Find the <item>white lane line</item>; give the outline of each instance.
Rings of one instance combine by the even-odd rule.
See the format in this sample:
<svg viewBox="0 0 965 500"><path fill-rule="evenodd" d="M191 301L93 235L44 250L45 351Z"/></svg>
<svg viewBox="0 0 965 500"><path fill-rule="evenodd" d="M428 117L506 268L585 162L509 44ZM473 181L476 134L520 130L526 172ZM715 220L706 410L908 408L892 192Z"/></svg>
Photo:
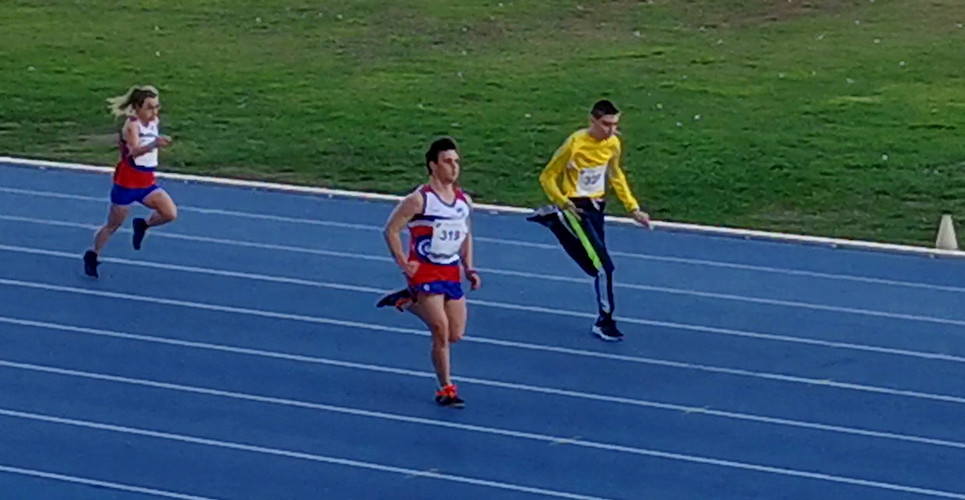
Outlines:
<svg viewBox="0 0 965 500"><path fill-rule="evenodd" d="M787 307L855 315L960 326L965 326L965 320L873 310L869 309L836 306L797 301L772 299L677 288L618 282L613 285L620 288L697 297L709 299L741 302L782 307ZM166 231L152 234L158 237L271 250L284 251L358 260L386 262L392 262L391 258L381 255L368 255L355 252L345 252L322 250L286 245L258 243L229 239L188 235ZM584 286L589 283L588 279L488 268L479 268L483 272L501 275L539 279L580 284ZM4 220L57 226L82 228L90 230L96 229L100 226L18 216L0 215L0 220Z"/></svg>
<svg viewBox="0 0 965 500"><path fill-rule="evenodd" d="M419 471L407 468L349 459L247 444L151 430L139 428L88 421L6 409L0 409L0 415L15 418L66 425L83 428L100 430L130 435L134 435L213 447L310 461L392 473L407 476L415 476L507 490L578 500L600 500L600 497L590 496L469 477L435 472Z"/></svg>
<svg viewBox="0 0 965 500"><path fill-rule="evenodd" d="M120 293L86 289L57 285L0 278L0 285L5 285L134 301L262 317L367 329L421 335L428 335L424 331L382 326L361 322L338 320L329 318L213 304L171 299L127 293ZM631 358L639 363L755 378L820 387L825 387L894 396L959 404L965 404L965 398L957 396L898 389L828 380L752 371L639 358Z"/></svg>
<svg viewBox="0 0 965 500"><path fill-rule="evenodd" d="M149 437L249 452L294 458L400 474L418 476L563 498L595 500L599 498L570 493L440 473L432 471L422 471L367 462L239 443L95 422L6 409L0 409L0 415L11 417ZM768 466L756 464L646 449L636 449L639 455L665 459L801 478L886 490L920 494L943 498L965 500L965 494L897 484L854 478L823 473Z"/></svg>
<svg viewBox="0 0 965 500"><path fill-rule="evenodd" d="M543 441L553 444L567 442L587 447L616 451L627 452L626 447L615 448L611 444L588 441L578 437L562 437L474 425L449 422L375 411L272 397L193 386L69 369L4 360L0 360L0 366L17 369L151 387L244 400L326 411L361 416L443 427ZM859 430L847 428L848 434L887 439L958 449L965 449L965 443L955 441L926 438L915 436Z"/></svg>
<svg viewBox="0 0 965 500"><path fill-rule="evenodd" d="M845 349L883 354L912 357L931 360L965 363L965 357L960 356L833 341L829 341L696 325L634 318L618 317L622 321L643 325L695 331L706 333L802 344L839 349ZM387 290L374 287L261 274L154 262L150 261L105 257L100 261L125 265L204 274L261 281L375 294L384 294ZM470 299L468 303L488 307L588 318L595 318L593 314L534 306ZM74 259L78 256L73 253L19 246L0 244L0 251L13 251L46 256ZM607 357L611 359L626 359L620 356L592 352L588 355ZM475 337L484 341L501 342L509 342L502 345L515 344L508 341L487 340ZM532 348L532 344L519 344L518 347ZM551 348L560 352L574 352L559 348ZM549 349L549 345L539 347Z"/></svg>
<svg viewBox="0 0 965 500"><path fill-rule="evenodd" d="M169 491L99 480L18 467L0 464L0 472L19 475L98 487L134 493L146 494L159 497L183 500L216 500L209 497L203 497L178 493Z"/></svg>
<svg viewBox="0 0 965 500"><path fill-rule="evenodd" d="M857 282L869 284L932 290L956 293L965 293L965 287L932 284L853 275L811 271L736 263L732 262L656 255L652 254L624 252L610 249L610 255L635 259L691 265L713 267L774 274L784 274L811 278ZM376 225L352 223L229 210L188 206L178 206L184 211L270 221L370 231L381 231L382 227ZM0 192L31 196L36 196L105 203L105 198L62 193L5 187L0 187ZM475 241L549 250L559 250L559 246L553 244L477 236Z"/></svg>
<svg viewBox="0 0 965 500"><path fill-rule="evenodd" d="M629 405L652 409L722 418L830 432L956 448L965 448L965 443L925 437L787 419L668 403L610 396L484 379L459 376L454 380L484 386L595 401ZM428 379L436 376L432 373L361 363L357 363L305 355L285 353L233 346L181 340L54 323L29 320L0 316L0 322L49 330L182 347L294 362L368 371Z"/></svg>

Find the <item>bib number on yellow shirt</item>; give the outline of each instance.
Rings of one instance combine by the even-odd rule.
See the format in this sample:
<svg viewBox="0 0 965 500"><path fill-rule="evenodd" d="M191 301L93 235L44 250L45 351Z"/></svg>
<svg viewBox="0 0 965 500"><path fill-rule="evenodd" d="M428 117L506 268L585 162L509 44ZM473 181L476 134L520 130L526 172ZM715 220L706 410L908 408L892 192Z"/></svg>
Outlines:
<svg viewBox="0 0 965 500"><path fill-rule="evenodd" d="M579 171L579 177L576 188L576 196L592 196L597 195L605 190L605 182L607 165L581 169Z"/></svg>

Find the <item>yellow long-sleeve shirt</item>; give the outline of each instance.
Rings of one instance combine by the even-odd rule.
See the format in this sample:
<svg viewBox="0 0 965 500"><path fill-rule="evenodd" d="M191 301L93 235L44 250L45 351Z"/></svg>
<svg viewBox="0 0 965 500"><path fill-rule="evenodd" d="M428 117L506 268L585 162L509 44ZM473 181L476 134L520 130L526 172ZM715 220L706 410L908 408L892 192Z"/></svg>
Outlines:
<svg viewBox="0 0 965 500"><path fill-rule="evenodd" d="M621 143L619 138L614 136L601 141L591 136L585 128L570 135L556 152L538 178L549 199L561 207L569 198L578 197L603 198L606 193L606 179L609 178L614 191L627 210L631 212L639 208L639 204L632 194L625 176L620 165L621 151Z"/></svg>

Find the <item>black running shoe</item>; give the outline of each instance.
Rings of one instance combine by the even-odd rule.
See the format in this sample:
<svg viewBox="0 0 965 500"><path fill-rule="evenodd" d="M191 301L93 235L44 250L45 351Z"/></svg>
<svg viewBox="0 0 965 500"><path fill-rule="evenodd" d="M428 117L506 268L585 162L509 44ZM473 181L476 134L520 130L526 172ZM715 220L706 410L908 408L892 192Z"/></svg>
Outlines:
<svg viewBox="0 0 965 500"><path fill-rule="evenodd" d="M89 249L85 254L83 259L84 261L84 270L86 275L94 277L98 277L97 266L99 265L97 253Z"/></svg>
<svg viewBox="0 0 965 500"><path fill-rule="evenodd" d="M388 306L392 306L401 311L412 302L412 292L407 288L391 293L385 296L377 303L377 307L380 308Z"/></svg>
<svg viewBox="0 0 965 500"><path fill-rule="evenodd" d="M623 334L618 329L614 320L612 319L604 319L600 318L593 326L591 330L594 335L606 341L619 341L623 339Z"/></svg>
<svg viewBox="0 0 965 500"><path fill-rule="evenodd" d="M144 218L134 218L133 221L133 246L135 250L139 250L140 248L148 226Z"/></svg>
<svg viewBox="0 0 965 500"><path fill-rule="evenodd" d="M465 407L465 402L458 395L456 385L449 385L439 389L436 393L435 400L439 406L461 409Z"/></svg>

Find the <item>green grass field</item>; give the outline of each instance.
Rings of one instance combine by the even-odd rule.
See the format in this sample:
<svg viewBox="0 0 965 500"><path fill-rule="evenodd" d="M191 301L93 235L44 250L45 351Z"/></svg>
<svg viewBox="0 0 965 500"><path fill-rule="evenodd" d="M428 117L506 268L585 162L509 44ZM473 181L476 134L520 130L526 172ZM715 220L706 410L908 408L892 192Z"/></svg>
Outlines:
<svg viewBox="0 0 965 500"><path fill-rule="evenodd" d="M588 106L598 97L612 97L622 108L628 177L639 198L657 219L931 245L941 212L965 219L965 4L959 0L811 0L493 1L363 0L348 2L289 0L144 0L136 3L104 0L4 0L0 13L0 154L113 165L116 126L103 101L137 83L152 83L161 88L164 125L177 144L161 157L165 169L403 194L425 177L420 157L429 138L438 134L454 134L464 150L464 183L478 201L533 206L545 203L536 176L565 135L585 125Z"/></svg>

